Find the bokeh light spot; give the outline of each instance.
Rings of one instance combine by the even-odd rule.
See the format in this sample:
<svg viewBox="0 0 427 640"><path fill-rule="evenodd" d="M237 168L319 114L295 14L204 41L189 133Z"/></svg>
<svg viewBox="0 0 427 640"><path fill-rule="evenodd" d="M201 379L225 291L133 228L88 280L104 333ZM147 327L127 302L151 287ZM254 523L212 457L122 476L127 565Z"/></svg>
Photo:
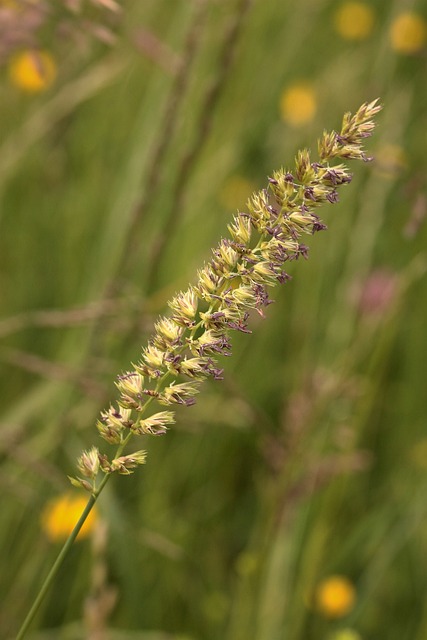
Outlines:
<svg viewBox="0 0 427 640"><path fill-rule="evenodd" d="M68 492L55 498L48 502L43 511L41 517L41 525L47 537L53 542L65 541L71 533L82 513L87 503L87 497L83 495L76 495ZM98 515L95 506L88 516L77 537L78 540L88 537L91 533L97 521Z"/></svg>
<svg viewBox="0 0 427 640"><path fill-rule="evenodd" d="M51 54L45 51L32 51L28 50L19 53L10 60L9 67L9 77L12 84L26 92L31 93L37 93L47 90L54 83L57 73L57 69L56 64Z"/></svg>
<svg viewBox="0 0 427 640"><path fill-rule="evenodd" d="M316 93L312 87L306 83L298 83L288 87L282 92L280 100L280 111L283 120L290 125L296 127L301 126L313 120L317 110L317 98Z"/></svg>
<svg viewBox="0 0 427 640"><path fill-rule="evenodd" d="M407 12L401 14L395 18L390 27L390 38L392 47L396 52L404 54L413 54L418 52L424 48L427 40L427 25L425 20L419 15L415 13Z"/></svg>
<svg viewBox="0 0 427 640"><path fill-rule="evenodd" d="M362 40L366 38L371 34L375 20L375 15L373 9L368 4L361 2L343 2L334 15L334 25L336 30L342 38L349 40Z"/></svg>

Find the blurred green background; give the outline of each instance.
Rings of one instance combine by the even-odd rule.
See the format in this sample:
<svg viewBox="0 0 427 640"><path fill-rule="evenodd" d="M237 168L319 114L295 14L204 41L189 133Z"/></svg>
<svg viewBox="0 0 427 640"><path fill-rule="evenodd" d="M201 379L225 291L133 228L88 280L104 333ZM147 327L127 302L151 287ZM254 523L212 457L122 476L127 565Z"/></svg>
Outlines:
<svg viewBox="0 0 427 640"><path fill-rule="evenodd" d="M253 335L235 335L223 383L206 383L195 407L184 409L166 437L147 439L148 464L132 476L113 479L100 499L97 521L72 549L28 636L35 639L148 640L425 640L427 636L427 581L426 282L427 8L424 2L384 2L221 0L117 2L107 0L52 2L0 2L0 290L1 384L0 637L13 638L61 546L56 508L68 493L78 497L67 480L82 449L101 444L94 426L100 410L115 398L114 377L136 360L167 300L191 281L223 234L232 215L276 167L291 166L298 147L315 147L321 130L339 128L343 113L379 96L384 106L374 138L366 144L375 162L352 165L355 180L340 192L340 204L320 212L330 230L312 239L309 261L292 264L292 282L275 291L265 320L253 318ZM64 527L73 525L76 514L67 506Z"/></svg>

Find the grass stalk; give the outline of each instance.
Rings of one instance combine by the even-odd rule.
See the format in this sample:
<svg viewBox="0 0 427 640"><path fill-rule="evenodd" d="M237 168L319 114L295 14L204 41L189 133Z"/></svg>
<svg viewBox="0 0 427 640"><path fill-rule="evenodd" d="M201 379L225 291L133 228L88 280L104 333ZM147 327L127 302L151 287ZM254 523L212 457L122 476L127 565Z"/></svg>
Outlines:
<svg viewBox="0 0 427 640"><path fill-rule="evenodd" d="M77 466L80 475L70 479L72 484L89 492L88 502L43 584L16 638L22 640L80 530L111 475L115 473L130 475L136 467L145 463L147 451L141 450L122 455L132 436L162 436L175 421L174 411L163 411L141 418L151 404L169 407L175 405L193 406L200 386L207 378L222 380L222 369L218 368L217 356L231 356L231 331L251 333L248 324L251 311L264 316L263 308L270 305L269 288L286 282L291 278L283 269L287 262L307 256L308 247L300 241L301 236L313 234L326 228L316 212L319 205L338 202L338 189L352 180L346 164L336 164L338 159L369 160L363 149L364 140L372 134L375 125L372 119L381 108L377 100L362 105L354 115L345 114L340 132L324 132L318 146L319 160L313 161L307 148L297 154L294 174L282 168L269 177L267 188L253 194L247 204L248 212L239 212L228 227L230 238L223 238L214 250L212 259L198 273L198 282L169 301L170 315L159 318L155 325L155 333L132 370L118 376L115 384L120 393L117 404L102 412L97 424L100 436L111 445L116 445L115 455L110 459L95 446L81 454ZM102 479L98 486L99 473Z"/></svg>
<svg viewBox="0 0 427 640"><path fill-rule="evenodd" d="M22 640L25 636L53 582L58 572L70 550L78 534L95 504L98 497L108 480L110 476L105 474L97 493L91 494L85 507L78 521L63 546L46 578L41 587L39 592L24 621L16 637L16 640Z"/></svg>

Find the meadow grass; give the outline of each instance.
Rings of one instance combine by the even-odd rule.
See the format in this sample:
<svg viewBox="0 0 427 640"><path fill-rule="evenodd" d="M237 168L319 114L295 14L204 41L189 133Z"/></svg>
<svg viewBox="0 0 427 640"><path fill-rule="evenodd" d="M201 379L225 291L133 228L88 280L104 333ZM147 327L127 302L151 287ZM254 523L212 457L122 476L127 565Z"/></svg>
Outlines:
<svg viewBox="0 0 427 640"><path fill-rule="evenodd" d="M47 91L29 96L10 81L5 58L1 87L0 204L1 243L2 439L0 547L2 551L0 636L13 638L62 543L43 524L42 514L52 499L67 493L76 457L93 443L98 412L111 401L113 377L136 359L167 299L188 285L236 211L278 165L290 165L298 147L313 146L320 130L337 127L343 113L380 94L385 109L370 147L375 163L357 168L352 184L340 193L340 205L322 213L330 231L313 239L309 259L292 267L293 280L282 292L275 289L267 320L258 319L252 336L237 335L222 384L207 383L195 406L181 412L166 438L148 440L148 464L131 478L117 478L106 487L93 533L75 544L37 618L33 638L292 640L355 639L425 640L426 544L425 325L426 321L425 134L426 126L425 43L409 54L390 39L390 28L403 11L399 4L368 3L375 19L365 36L352 40L336 31L335 12L343 3L305 1L293 4L275 2L129 3L113 30L118 36L113 47L90 38L84 47L56 38L49 23L40 37L59 67L56 81ZM352 609L339 615L321 607L317 589L331 575L345 576L356 589ZM316 110L298 125L280 110L284 93L294 86L304 86L294 107L301 114L313 99ZM147 33L155 36L164 49L141 49ZM409 9L426 20L421 2Z"/></svg>

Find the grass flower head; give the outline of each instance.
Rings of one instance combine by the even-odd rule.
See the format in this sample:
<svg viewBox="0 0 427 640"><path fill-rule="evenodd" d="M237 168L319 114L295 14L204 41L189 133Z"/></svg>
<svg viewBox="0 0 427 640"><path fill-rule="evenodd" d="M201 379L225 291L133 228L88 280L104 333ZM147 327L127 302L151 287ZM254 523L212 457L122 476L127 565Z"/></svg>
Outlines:
<svg viewBox="0 0 427 640"><path fill-rule="evenodd" d="M119 396L116 402L101 413L97 426L100 436L116 450L110 456L93 446L78 458L78 476L70 478L71 484L90 492L85 506L80 502L78 520L66 500L58 505L47 508L43 520L44 529L52 536L69 535L42 586L16 637L22 640L76 537L87 531L93 521L95 503L112 474L128 475L146 462L146 452L140 449L127 454L126 449L132 438L164 435L175 419L174 405L192 406L201 386L207 378L222 380L219 358L231 356L231 336L234 331L251 333L249 326L250 316L255 312L262 316L266 307L272 303L269 291L273 286L287 282L290 278L285 269L290 261L308 257L308 250L303 237L327 229L317 212L322 204L338 202L338 190L352 180L345 161L353 159L369 161L362 146L374 128L373 118L381 108L376 100L362 105L355 114L345 114L340 131L324 132L318 144L318 157L314 158L306 148L297 154L294 168L274 171L265 188L253 194L247 203L246 210L237 212L228 227L229 236L222 239L212 253L211 259L199 270L196 282L169 301L169 314L157 320L153 336L132 368L117 377L116 384ZM340 617L352 608L355 597L354 588L344 577L334 577L319 590L319 601L331 617Z"/></svg>
<svg viewBox="0 0 427 640"><path fill-rule="evenodd" d="M288 262L307 257L308 250L301 238L327 228L316 213L319 205L338 202L338 189L351 181L351 175L342 160L353 159L369 160L362 148L365 138L371 135L374 125L372 118L381 108L375 101L361 106L355 115L345 114L340 132L325 132L319 142L319 159L313 159L308 149L298 152L294 170L283 169L273 172L267 187L251 195L245 211L239 211L228 226L229 236L222 239L212 253L211 259L198 273L197 281L185 291L178 293L168 304L171 313L157 320L154 334L133 369L118 376L116 381L119 397L116 404L101 413L97 426L102 439L118 447L111 461L95 447L83 453L78 462L79 475L71 482L97 496L108 476L115 472L127 475L145 461L145 452L139 451L130 455L122 455L132 436L163 435L174 421L174 405L190 406L194 404L201 385L207 378L222 379L218 358L232 354L231 337L233 330L250 334L249 319L254 311L263 317L265 308L272 303L269 292L271 287L287 282L290 278L285 269ZM100 473L106 474L99 487L96 482Z"/></svg>

